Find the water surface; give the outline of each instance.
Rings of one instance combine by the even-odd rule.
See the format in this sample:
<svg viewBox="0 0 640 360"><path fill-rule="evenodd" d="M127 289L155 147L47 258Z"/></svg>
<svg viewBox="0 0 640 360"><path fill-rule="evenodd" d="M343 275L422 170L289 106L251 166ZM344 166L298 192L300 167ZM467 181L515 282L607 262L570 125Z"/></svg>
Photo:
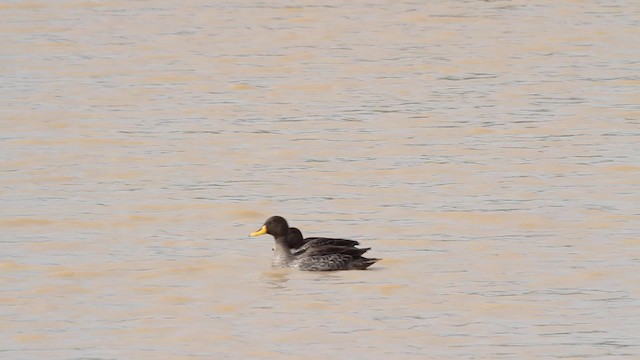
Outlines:
<svg viewBox="0 0 640 360"><path fill-rule="evenodd" d="M286 4L245 1L134 2L110 1L19 1L0 4L0 172L0 330L0 352L5 359L291 359L362 358L445 359L638 358L640 354L640 220L640 79L638 75L640 7L636 1L550 2L498 1L396 2L294 1ZM350 237L372 247L371 256L385 258L368 271L314 273L270 270L272 239L248 237L269 215L282 215L310 236Z"/></svg>

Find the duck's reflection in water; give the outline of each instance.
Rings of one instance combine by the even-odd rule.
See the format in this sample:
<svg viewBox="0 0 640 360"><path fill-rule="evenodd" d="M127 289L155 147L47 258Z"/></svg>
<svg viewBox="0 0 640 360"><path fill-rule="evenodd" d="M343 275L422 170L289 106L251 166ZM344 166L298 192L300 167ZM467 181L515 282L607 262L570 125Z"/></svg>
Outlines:
<svg viewBox="0 0 640 360"><path fill-rule="evenodd" d="M277 289L285 289L285 283L290 280L289 275L292 270L286 269L275 269L267 271L261 273L261 276L270 287Z"/></svg>

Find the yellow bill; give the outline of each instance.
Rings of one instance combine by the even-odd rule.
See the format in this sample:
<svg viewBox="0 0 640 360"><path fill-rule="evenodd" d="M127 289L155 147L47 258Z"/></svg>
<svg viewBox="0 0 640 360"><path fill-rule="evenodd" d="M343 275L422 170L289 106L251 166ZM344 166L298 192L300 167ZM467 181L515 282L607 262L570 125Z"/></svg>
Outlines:
<svg viewBox="0 0 640 360"><path fill-rule="evenodd" d="M250 236L257 236L262 235L267 233L267 229L266 225L263 225L260 230L257 231L250 234Z"/></svg>

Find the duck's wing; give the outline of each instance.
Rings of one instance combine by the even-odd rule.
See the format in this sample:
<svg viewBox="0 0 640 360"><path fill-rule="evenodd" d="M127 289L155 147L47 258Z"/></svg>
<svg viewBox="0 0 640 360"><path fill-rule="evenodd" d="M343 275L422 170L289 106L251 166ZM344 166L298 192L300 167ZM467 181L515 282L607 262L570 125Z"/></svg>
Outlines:
<svg viewBox="0 0 640 360"><path fill-rule="evenodd" d="M335 254L342 254L351 256L355 258L359 257L371 248L359 248L348 246L321 245L320 245L319 246L305 247L301 248L293 253L294 255L299 257L306 256L319 256Z"/></svg>
<svg viewBox="0 0 640 360"><path fill-rule="evenodd" d="M354 247L360 244L359 242L354 240L337 238L314 237L310 237L310 238L303 239L305 243L299 248L306 248L322 246L329 246L327 245L333 246Z"/></svg>

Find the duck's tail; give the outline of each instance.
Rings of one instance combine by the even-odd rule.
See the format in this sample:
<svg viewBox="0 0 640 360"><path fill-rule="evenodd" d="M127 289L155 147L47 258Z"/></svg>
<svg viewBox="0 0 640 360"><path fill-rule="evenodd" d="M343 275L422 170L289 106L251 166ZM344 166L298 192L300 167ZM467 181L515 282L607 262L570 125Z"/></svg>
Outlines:
<svg viewBox="0 0 640 360"><path fill-rule="evenodd" d="M353 268L359 270L364 270L375 263L382 259L376 258L369 258L361 257L353 264Z"/></svg>

